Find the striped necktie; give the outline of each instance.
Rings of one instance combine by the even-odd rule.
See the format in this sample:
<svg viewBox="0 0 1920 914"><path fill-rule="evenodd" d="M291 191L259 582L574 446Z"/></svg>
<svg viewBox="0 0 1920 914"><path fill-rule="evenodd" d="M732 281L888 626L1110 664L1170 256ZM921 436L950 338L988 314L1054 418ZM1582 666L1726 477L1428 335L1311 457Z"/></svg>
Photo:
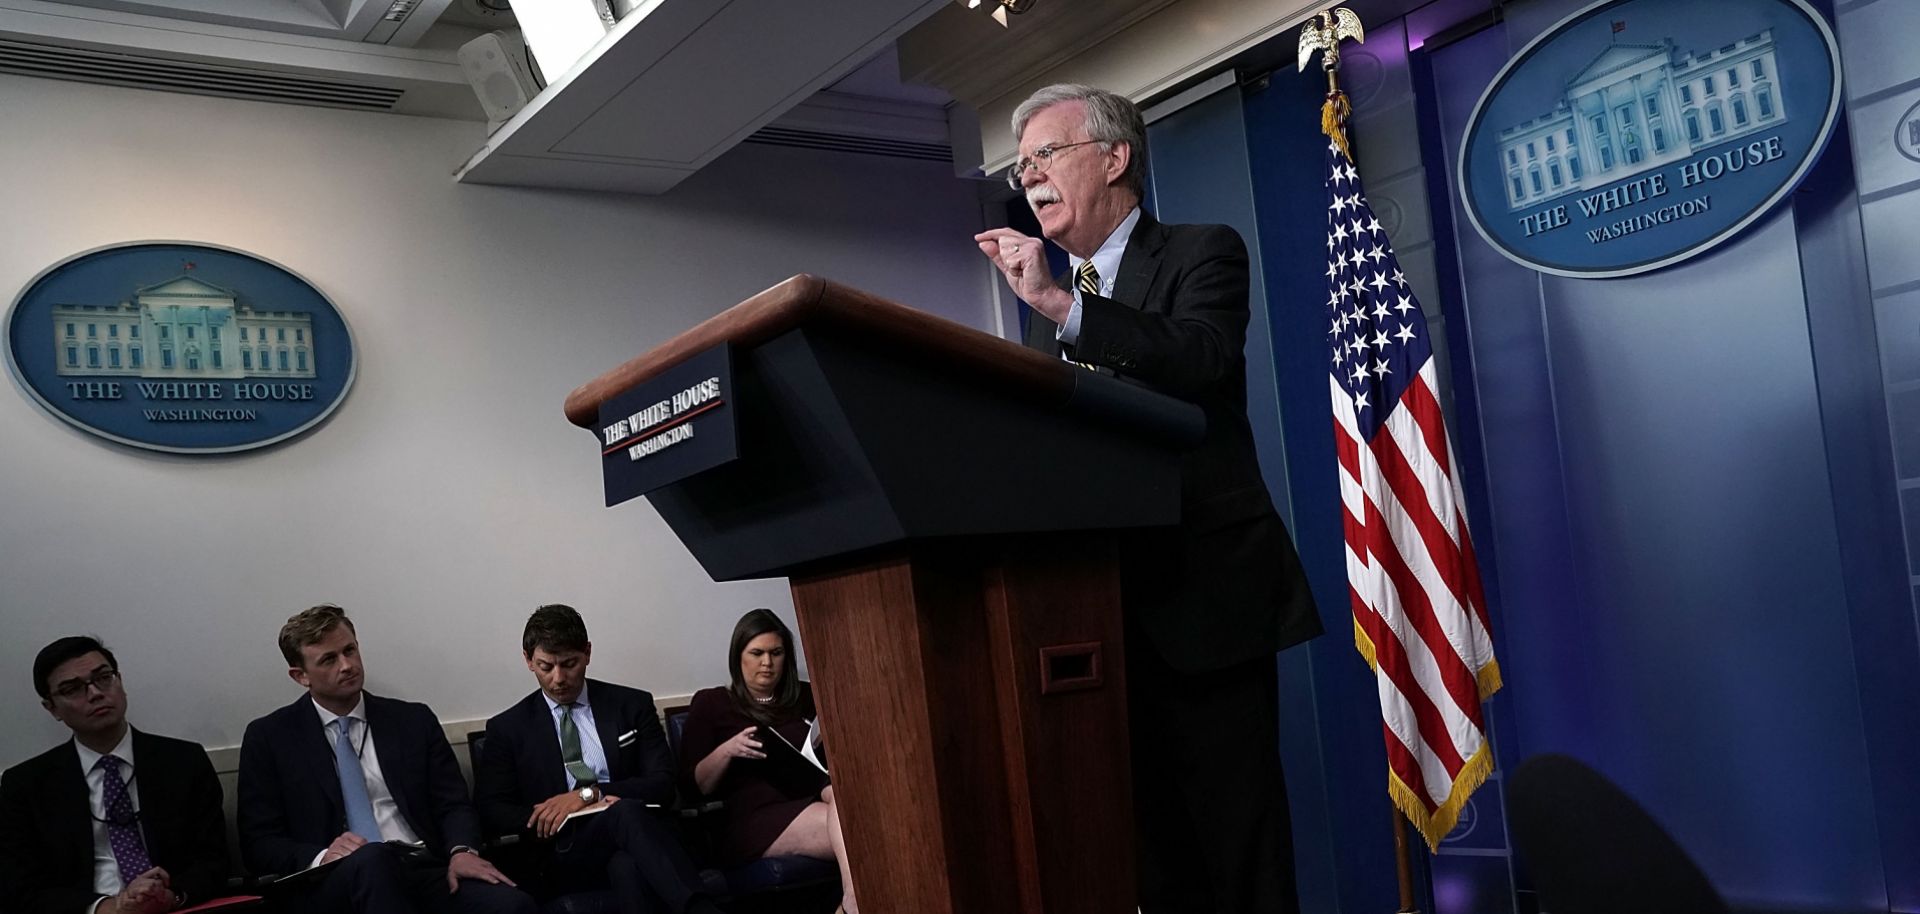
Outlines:
<svg viewBox="0 0 1920 914"><path fill-rule="evenodd" d="M1075 288L1084 295L1101 295L1102 282L1097 269L1091 260L1086 260L1075 271ZM1063 349L1063 357L1081 367L1090 370L1095 370L1095 366L1087 362L1071 358L1070 354Z"/></svg>
<svg viewBox="0 0 1920 914"><path fill-rule="evenodd" d="M574 787L596 784L598 773L584 762L581 742L577 727L573 717L574 703L569 703L561 706L562 714L558 725L562 751L562 758L565 769L574 782Z"/></svg>
<svg viewBox="0 0 1920 914"><path fill-rule="evenodd" d="M1083 262L1077 269L1075 273L1075 281L1076 287L1081 293L1097 295L1101 293L1101 278L1093 262L1089 260Z"/></svg>

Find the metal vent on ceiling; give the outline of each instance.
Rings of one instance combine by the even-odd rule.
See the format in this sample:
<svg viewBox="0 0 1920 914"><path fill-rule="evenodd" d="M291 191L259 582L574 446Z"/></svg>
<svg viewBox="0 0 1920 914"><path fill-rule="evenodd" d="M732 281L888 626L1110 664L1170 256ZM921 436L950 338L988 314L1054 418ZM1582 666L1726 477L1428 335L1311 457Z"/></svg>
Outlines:
<svg viewBox="0 0 1920 914"><path fill-rule="evenodd" d="M377 111L391 110L405 90L398 88L360 84L164 58L0 39L0 72L101 84L282 103Z"/></svg>
<svg viewBox="0 0 1920 914"><path fill-rule="evenodd" d="M847 152L948 163L952 161L952 151L950 145L927 142L841 135L779 127L766 127L749 136L745 142L768 145Z"/></svg>

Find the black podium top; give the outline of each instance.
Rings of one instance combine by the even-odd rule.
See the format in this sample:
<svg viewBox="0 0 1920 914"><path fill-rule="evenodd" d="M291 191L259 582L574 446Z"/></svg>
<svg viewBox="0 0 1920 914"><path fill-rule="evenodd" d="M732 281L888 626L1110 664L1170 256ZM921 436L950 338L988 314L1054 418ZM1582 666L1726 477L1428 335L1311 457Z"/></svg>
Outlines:
<svg viewBox="0 0 1920 914"><path fill-rule="evenodd" d="M1201 440L1206 424L1200 408L1129 382L1085 370L1012 342L804 273L790 278L577 388L567 399L566 414L574 424L596 430L602 403L718 345L733 347L740 458L656 491L647 496L715 580L778 576L818 568L903 540L1168 525L1180 520L1178 456Z"/></svg>

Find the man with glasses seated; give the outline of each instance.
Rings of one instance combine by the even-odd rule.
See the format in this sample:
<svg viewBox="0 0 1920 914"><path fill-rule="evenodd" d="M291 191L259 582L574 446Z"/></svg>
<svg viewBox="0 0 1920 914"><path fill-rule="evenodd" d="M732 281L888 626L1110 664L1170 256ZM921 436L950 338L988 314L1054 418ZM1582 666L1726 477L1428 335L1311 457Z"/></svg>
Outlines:
<svg viewBox="0 0 1920 914"><path fill-rule="evenodd" d="M33 663L34 687L47 711L72 731L74 738L0 775L0 907L52 914L152 914L198 903L221 894L228 871L221 785L204 749L196 743L136 731L126 722L127 696L114 654L93 637L63 637L41 650Z"/></svg>

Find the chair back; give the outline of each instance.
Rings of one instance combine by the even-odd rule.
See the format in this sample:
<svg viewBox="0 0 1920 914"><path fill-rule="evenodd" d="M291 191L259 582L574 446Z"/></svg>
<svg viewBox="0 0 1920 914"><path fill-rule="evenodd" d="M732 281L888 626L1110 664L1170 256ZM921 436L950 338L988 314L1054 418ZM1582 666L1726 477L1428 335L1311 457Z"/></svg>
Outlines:
<svg viewBox="0 0 1920 914"><path fill-rule="evenodd" d="M484 730L471 731L466 734L466 745L470 769L476 779L480 767L484 744L486 740L486 731Z"/></svg>
<svg viewBox="0 0 1920 914"><path fill-rule="evenodd" d="M1539 894L1541 910L1563 914L1727 914L1729 908L1691 857L1637 802L1595 770L1565 755L1542 755L1526 761L1508 780L1508 809L1515 847Z"/></svg>

